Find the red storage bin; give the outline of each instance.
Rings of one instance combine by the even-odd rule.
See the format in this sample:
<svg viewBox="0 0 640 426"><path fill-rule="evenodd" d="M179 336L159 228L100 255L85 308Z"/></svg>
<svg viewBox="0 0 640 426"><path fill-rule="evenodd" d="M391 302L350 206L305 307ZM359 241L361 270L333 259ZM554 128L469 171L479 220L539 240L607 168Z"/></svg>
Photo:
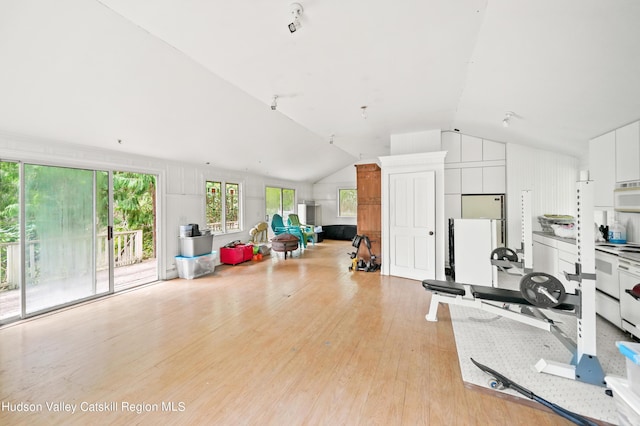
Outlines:
<svg viewBox="0 0 640 426"><path fill-rule="evenodd" d="M248 245L240 244L233 247L220 247L220 263L234 265L247 261L251 260L253 255L253 245Z"/></svg>

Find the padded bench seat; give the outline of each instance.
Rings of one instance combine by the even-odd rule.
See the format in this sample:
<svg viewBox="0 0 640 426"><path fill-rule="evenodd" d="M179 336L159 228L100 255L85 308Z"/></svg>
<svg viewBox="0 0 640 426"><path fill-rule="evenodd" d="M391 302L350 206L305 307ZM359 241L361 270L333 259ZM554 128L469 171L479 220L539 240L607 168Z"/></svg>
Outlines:
<svg viewBox="0 0 640 426"><path fill-rule="evenodd" d="M449 294L457 296L464 296L466 292L464 286L460 284L454 282L437 280L425 280L421 282L425 289L431 291L438 293L442 293Z"/></svg>
<svg viewBox="0 0 640 426"><path fill-rule="evenodd" d="M471 295L476 299L528 306L535 306L524 298L521 292L516 290L511 290L492 287L478 286L470 286ZM436 293L447 294L454 296L465 296L466 293L464 285L455 282L436 280L425 280L421 283L425 289ZM565 311L573 311L575 306L568 304L561 304L553 308Z"/></svg>

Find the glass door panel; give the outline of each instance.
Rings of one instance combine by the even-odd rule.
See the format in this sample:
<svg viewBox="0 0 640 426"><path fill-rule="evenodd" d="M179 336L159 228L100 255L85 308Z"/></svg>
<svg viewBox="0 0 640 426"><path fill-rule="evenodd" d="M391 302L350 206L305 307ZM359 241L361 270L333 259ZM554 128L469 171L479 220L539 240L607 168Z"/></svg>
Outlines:
<svg viewBox="0 0 640 426"><path fill-rule="evenodd" d="M21 277L20 267L21 253L20 249L19 204L19 190L20 184L19 163L0 161L0 323L9 318L19 317L21 313L21 300L20 293Z"/></svg>
<svg viewBox="0 0 640 426"><path fill-rule="evenodd" d="M25 314L31 314L92 296L96 294L95 229L95 195L94 172L90 170L24 164L25 207Z"/></svg>
<svg viewBox="0 0 640 426"><path fill-rule="evenodd" d="M156 198L157 176L149 174L132 172L113 171L113 252L114 259L113 263L114 291L117 292L158 280L158 264L156 254Z"/></svg>
<svg viewBox="0 0 640 426"><path fill-rule="evenodd" d="M109 172L103 171L96 171L96 192L96 215L95 219L96 227L96 243L95 247L96 273L96 293L99 294L111 292L113 291L111 284L113 253L112 245L109 236L110 226L109 228L110 210L110 191Z"/></svg>

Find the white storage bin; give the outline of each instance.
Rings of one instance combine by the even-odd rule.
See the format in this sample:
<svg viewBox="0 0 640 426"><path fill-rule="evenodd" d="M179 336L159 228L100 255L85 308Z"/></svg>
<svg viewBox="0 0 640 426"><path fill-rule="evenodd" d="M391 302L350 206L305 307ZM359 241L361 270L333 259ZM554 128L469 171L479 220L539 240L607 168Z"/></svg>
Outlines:
<svg viewBox="0 0 640 426"><path fill-rule="evenodd" d="M640 343L617 341L616 345L621 353L626 357L627 373L627 380L630 388L640 399Z"/></svg>
<svg viewBox="0 0 640 426"><path fill-rule="evenodd" d="M613 396L616 403L618 414L619 425L624 426L635 426L640 425L640 396L631 390L627 380L617 377L606 376L605 379L607 385L613 392Z"/></svg>
<svg viewBox="0 0 640 426"><path fill-rule="evenodd" d="M214 272L217 256L217 251L210 252L212 253L194 257L175 256L178 273L179 278L192 279L197 278Z"/></svg>

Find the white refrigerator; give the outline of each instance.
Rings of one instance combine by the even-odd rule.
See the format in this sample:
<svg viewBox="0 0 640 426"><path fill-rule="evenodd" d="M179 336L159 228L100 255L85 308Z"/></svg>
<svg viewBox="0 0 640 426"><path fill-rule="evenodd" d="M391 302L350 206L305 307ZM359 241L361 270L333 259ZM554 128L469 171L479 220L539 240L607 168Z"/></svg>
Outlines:
<svg viewBox="0 0 640 426"><path fill-rule="evenodd" d="M480 285L493 287L497 285L497 268L491 264L491 252L497 247L496 234L497 220L489 219L453 219L453 230L454 238L453 245L455 281L464 284Z"/></svg>

